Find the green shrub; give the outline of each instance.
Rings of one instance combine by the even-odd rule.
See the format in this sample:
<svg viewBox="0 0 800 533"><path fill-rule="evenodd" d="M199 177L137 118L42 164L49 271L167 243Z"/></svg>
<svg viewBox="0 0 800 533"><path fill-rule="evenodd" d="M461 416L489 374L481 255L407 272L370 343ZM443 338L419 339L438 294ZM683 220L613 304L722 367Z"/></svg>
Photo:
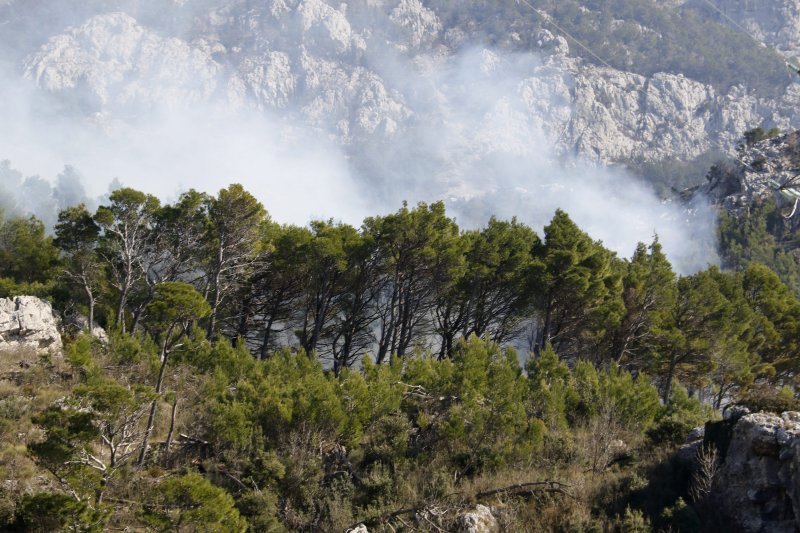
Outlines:
<svg viewBox="0 0 800 533"><path fill-rule="evenodd" d="M793 391L787 387L779 388L772 386L758 386L750 389L739 399L738 404L748 408L753 412L758 412L762 411L780 414L786 411L796 411L800 410L800 401L794 395Z"/></svg>
<svg viewBox="0 0 800 533"><path fill-rule="evenodd" d="M14 528L24 531L40 533L47 533L59 531L73 531L85 533L96 532L102 532L109 515L108 509L93 509L84 502L80 502L67 495L55 493L37 493L24 496L18 508L16 521Z"/></svg>

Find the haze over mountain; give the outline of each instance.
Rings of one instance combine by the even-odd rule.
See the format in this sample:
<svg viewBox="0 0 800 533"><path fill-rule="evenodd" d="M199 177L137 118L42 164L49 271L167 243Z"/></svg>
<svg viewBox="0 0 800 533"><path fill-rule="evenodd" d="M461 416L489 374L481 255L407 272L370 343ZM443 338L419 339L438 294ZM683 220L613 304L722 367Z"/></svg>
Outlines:
<svg viewBox="0 0 800 533"><path fill-rule="evenodd" d="M401 203L444 198L463 226L479 224L490 214L518 217L540 228L559 206L609 247L627 256L637 241L649 241L656 232L679 271L691 271L715 260L713 214L699 203L690 220L681 204L663 202L646 183L621 168L625 165L691 159L711 153L731 153L745 130L764 123L786 129L797 126L800 91L771 50L760 48L714 12L702 12L703 2L616 1L612 9L599 2L470 2L456 8L434 0L362 0L346 4L319 0L50 2L6 0L0 3L2 65L0 159L11 160L3 175L8 204L38 211L65 201L47 196L40 180L24 186L22 176L40 175L76 196L82 176L89 198L105 193L112 179L169 198L190 187L211 191L237 180L256 193L277 221L305 223L312 217L336 217L357 225L365 215L394 210ZM788 55L796 50L797 1L773 2L749 11L728 0L716 3L752 33ZM689 42L693 31L713 36L725 50L703 49L704 41ZM566 25L592 48L593 56L558 30ZM74 165L65 179L56 179L65 164Z"/></svg>

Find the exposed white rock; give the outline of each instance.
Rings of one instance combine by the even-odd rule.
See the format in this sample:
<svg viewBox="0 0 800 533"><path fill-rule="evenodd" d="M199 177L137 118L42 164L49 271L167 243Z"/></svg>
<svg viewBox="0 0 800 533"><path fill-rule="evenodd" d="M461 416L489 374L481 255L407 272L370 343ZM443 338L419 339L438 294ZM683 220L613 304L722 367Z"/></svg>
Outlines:
<svg viewBox="0 0 800 533"><path fill-rule="evenodd" d="M63 321L60 326L65 335L75 335L88 330L88 325L89 321L87 317L79 313L73 313L63 317ZM108 335L104 328L94 324L90 334L102 344L105 345L108 343Z"/></svg>
<svg viewBox="0 0 800 533"><path fill-rule="evenodd" d="M546 29L541 29L536 37L536 43L542 50L550 55L563 57L568 56L570 48L568 42L564 37L555 35Z"/></svg>
<svg viewBox="0 0 800 533"><path fill-rule="evenodd" d="M62 348L62 343L58 325L58 319L54 314L50 304L38 298L29 296L19 296L13 299L0 298L0 351L7 351L21 349L32 349L39 352L59 353Z"/></svg>
<svg viewBox="0 0 800 533"><path fill-rule="evenodd" d="M493 514L490 508L479 503L474 509L458 517L456 521L456 531L459 533L496 533L500 531L500 526L497 519Z"/></svg>
<svg viewBox="0 0 800 533"><path fill-rule="evenodd" d="M424 45L429 45L438 38L443 26L433 11L423 6L420 0L400 0L399 4L391 11L390 18L396 25L404 30L405 41L410 48L417 49Z"/></svg>
<svg viewBox="0 0 800 533"><path fill-rule="evenodd" d="M259 57L247 57L239 64L239 75L255 100L259 103L269 108L283 108L287 106L294 96L296 85L296 79L292 70L291 61L288 55L282 52L273 51Z"/></svg>
<svg viewBox="0 0 800 533"><path fill-rule="evenodd" d="M695 463L699 449L703 446L703 442L705 434L705 427L697 427L692 430L687 437L685 443L679 447L676 453L676 459L684 465L691 469L695 469Z"/></svg>
<svg viewBox="0 0 800 533"><path fill-rule="evenodd" d="M303 88L309 95L309 101L303 106L302 111L312 125L323 126L340 125L343 120L347 126L346 133L338 126L343 142L349 142L353 136L368 135L379 133L390 135L395 131L398 123L404 121L410 114L398 93L391 94L380 77L368 70L360 67L350 69L338 63L307 54L303 54L300 63L303 74Z"/></svg>
<svg viewBox="0 0 800 533"><path fill-rule="evenodd" d="M723 463L714 480L712 496L726 515L730 517L744 532L793 532L800 528L800 413L788 412L781 415L763 413L755 413L743 416L733 428L733 434Z"/></svg>
<svg viewBox="0 0 800 533"><path fill-rule="evenodd" d="M430 110L412 108L422 84L407 84L380 73L383 66L373 62L383 49L402 50L409 61L394 68L408 68L410 77L455 60L453 54L481 38L469 27L446 27L440 17L420 0L365 0L352 5L332 0L272 0L260 3L238 1L224 3L198 15L198 24L186 33L171 37L154 31L125 13L100 14L49 39L41 49L31 54L25 64L25 74L45 90L82 103L82 108L110 123L143 107L191 105L220 100L235 107L298 111L311 127L321 128L346 145L365 138L389 138L408 128L425 129ZM778 99L757 98L739 86L724 93L678 74L659 73L649 77L604 67L591 66L569 55L570 47L564 36L543 29L532 40L542 56L537 66L514 73L517 93L498 97L496 118L511 109L510 123L524 127L506 130L502 140L513 154L530 142L530 127L540 130L564 153L580 153L600 162L674 157L689 158L712 149L732 153L743 132L767 120L784 129L800 123L800 85L794 84ZM800 0L720 0L716 3L729 15L788 51L800 47ZM465 151L479 154L495 150L479 143L500 138L487 131ZM485 66L490 79L504 54L487 50ZM522 38L512 31L498 42L516 43Z"/></svg>
<svg viewBox="0 0 800 533"><path fill-rule="evenodd" d="M762 122L766 116L782 127L788 127L795 118L795 110L800 102L794 84L780 102L756 98L737 87L725 94L718 94L712 87L680 75L659 73L649 78L604 67L589 66L570 58L555 56L521 84L521 97L532 116L539 118L547 131L559 144L604 162L641 158L655 160L675 156L690 158L711 149L732 152L743 132Z"/></svg>
<svg viewBox="0 0 800 533"><path fill-rule="evenodd" d="M206 101L219 90L222 67L211 58L210 54L220 49L200 39L194 46L176 38L164 38L138 24L135 19L123 12L94 16L84 24L52 38L26 62L26 74L45 90L52 92L76 91L79 97L99 110L118 110L133 106L161 104L170 105Z"/></svg>
<svg viewBox="0 0 800 533"><path fill-rule="evenodd" d="M723 411L723 420L737 420L751 413L750 409L744 406L734 405L727 406Z"/></svg>
<svg viewBox="0 0 800 533"><path fill-rule="evenodd" d="M362 50L366 48L365 40L353 31L346 16L346 4L340 4L339 9L334 8L322 0L304 0L297 9L303 37L303 45L321 55L340 54L352 51Z"/></svg>

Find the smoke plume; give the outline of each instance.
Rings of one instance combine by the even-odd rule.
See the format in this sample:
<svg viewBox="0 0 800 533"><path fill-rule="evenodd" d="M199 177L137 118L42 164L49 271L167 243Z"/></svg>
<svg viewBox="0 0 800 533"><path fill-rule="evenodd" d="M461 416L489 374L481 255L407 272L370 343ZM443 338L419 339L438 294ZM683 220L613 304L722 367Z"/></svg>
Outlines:
<svg viewBox="0 0 800 533"><path fill-rule="evenodd" d="M0 166L0 204L7 213L35 212L51 227L58 209L81 201L96 205L114 182L159 195L168 202L188 187L212 193L237 181L259 198L278 222L304 224L314 218L335 218L358 226L365 216L395 211L402 202L445 200L462 228L478 227L491 216L515 217L541 230L557 208L565 209L582 228L624 257L631 254L637 242L650 242L656 233L677 270L687 274L715 261L714 217L710 208L661 201L646 185L621 169L601 166L569 153L531 108L532 91L537 105L567 112L569 104L547 95L542 59L534 54L509 53L472 42L442 53L406 36L404 48L378 38L391 34L389 16L372 19L369 40L347 24L343 11L309 0L307 10L291 16L281 28L263 27L265 45L238 31L234 23L238 2L189 2L183 11L172 5L164 18L144 1L118 6L136 17L78 20L74 11L51 14L43 28L60 36L43 35L15 45L4 42L0 64L0 160L11 161ZM307 23L311 6L320 13L324 36ZM206 25L219 19L224 28L210 38ZM107 50L88 54L99 34ZM146 28L143 21L164 21L157 31ZM87 18L101 9L86 7ZM253 73L262 74L256 91ZM66 26L87 24L81 31ZM243 65L258 65L243 74ZM147 45L157 51L147 56Z"/></svg>

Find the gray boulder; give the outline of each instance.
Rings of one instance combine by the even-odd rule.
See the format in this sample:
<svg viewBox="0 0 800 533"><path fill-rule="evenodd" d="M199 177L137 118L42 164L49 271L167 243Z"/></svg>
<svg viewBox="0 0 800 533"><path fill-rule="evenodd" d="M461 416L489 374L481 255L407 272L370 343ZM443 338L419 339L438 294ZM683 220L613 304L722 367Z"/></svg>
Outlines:
<svg viewBox="0 0 800 533"><path fill-rule="evenodd" d="M456 531L460 533L496 533L500 531L500 526L498 520L493 514L491 509L484 505L478 504L474 509L458 517L456 521Z"/></svg>
<svg viewBox="0 0 800 533"><path fill-rule="evenodd" d="M676 454L676 459L681 463L691 468L695 468L695 463L698 451L703 445L705 434L705 428L701 426L693 429L689 434L685 442L678 450Z"/></svg>
<svg viewBox="0 0 800 533"><path fill-rule="evenodd" d="M745 532L794 532L800 530L800 413L787 412L780 415L761 413L744 415L733 428L731 439L724 457L724 462L717 472L712 487L711 496L725 514Z"/></svg>
<svg viewBox="0 0 800 533"><path fill-rule="evenodd" d="M12 299L0 299L0 351L9 351L23 349L31 349L40 353L60 353L62 344L58 321L50 304L38 298L30 296L19 296Z"/></svg>

